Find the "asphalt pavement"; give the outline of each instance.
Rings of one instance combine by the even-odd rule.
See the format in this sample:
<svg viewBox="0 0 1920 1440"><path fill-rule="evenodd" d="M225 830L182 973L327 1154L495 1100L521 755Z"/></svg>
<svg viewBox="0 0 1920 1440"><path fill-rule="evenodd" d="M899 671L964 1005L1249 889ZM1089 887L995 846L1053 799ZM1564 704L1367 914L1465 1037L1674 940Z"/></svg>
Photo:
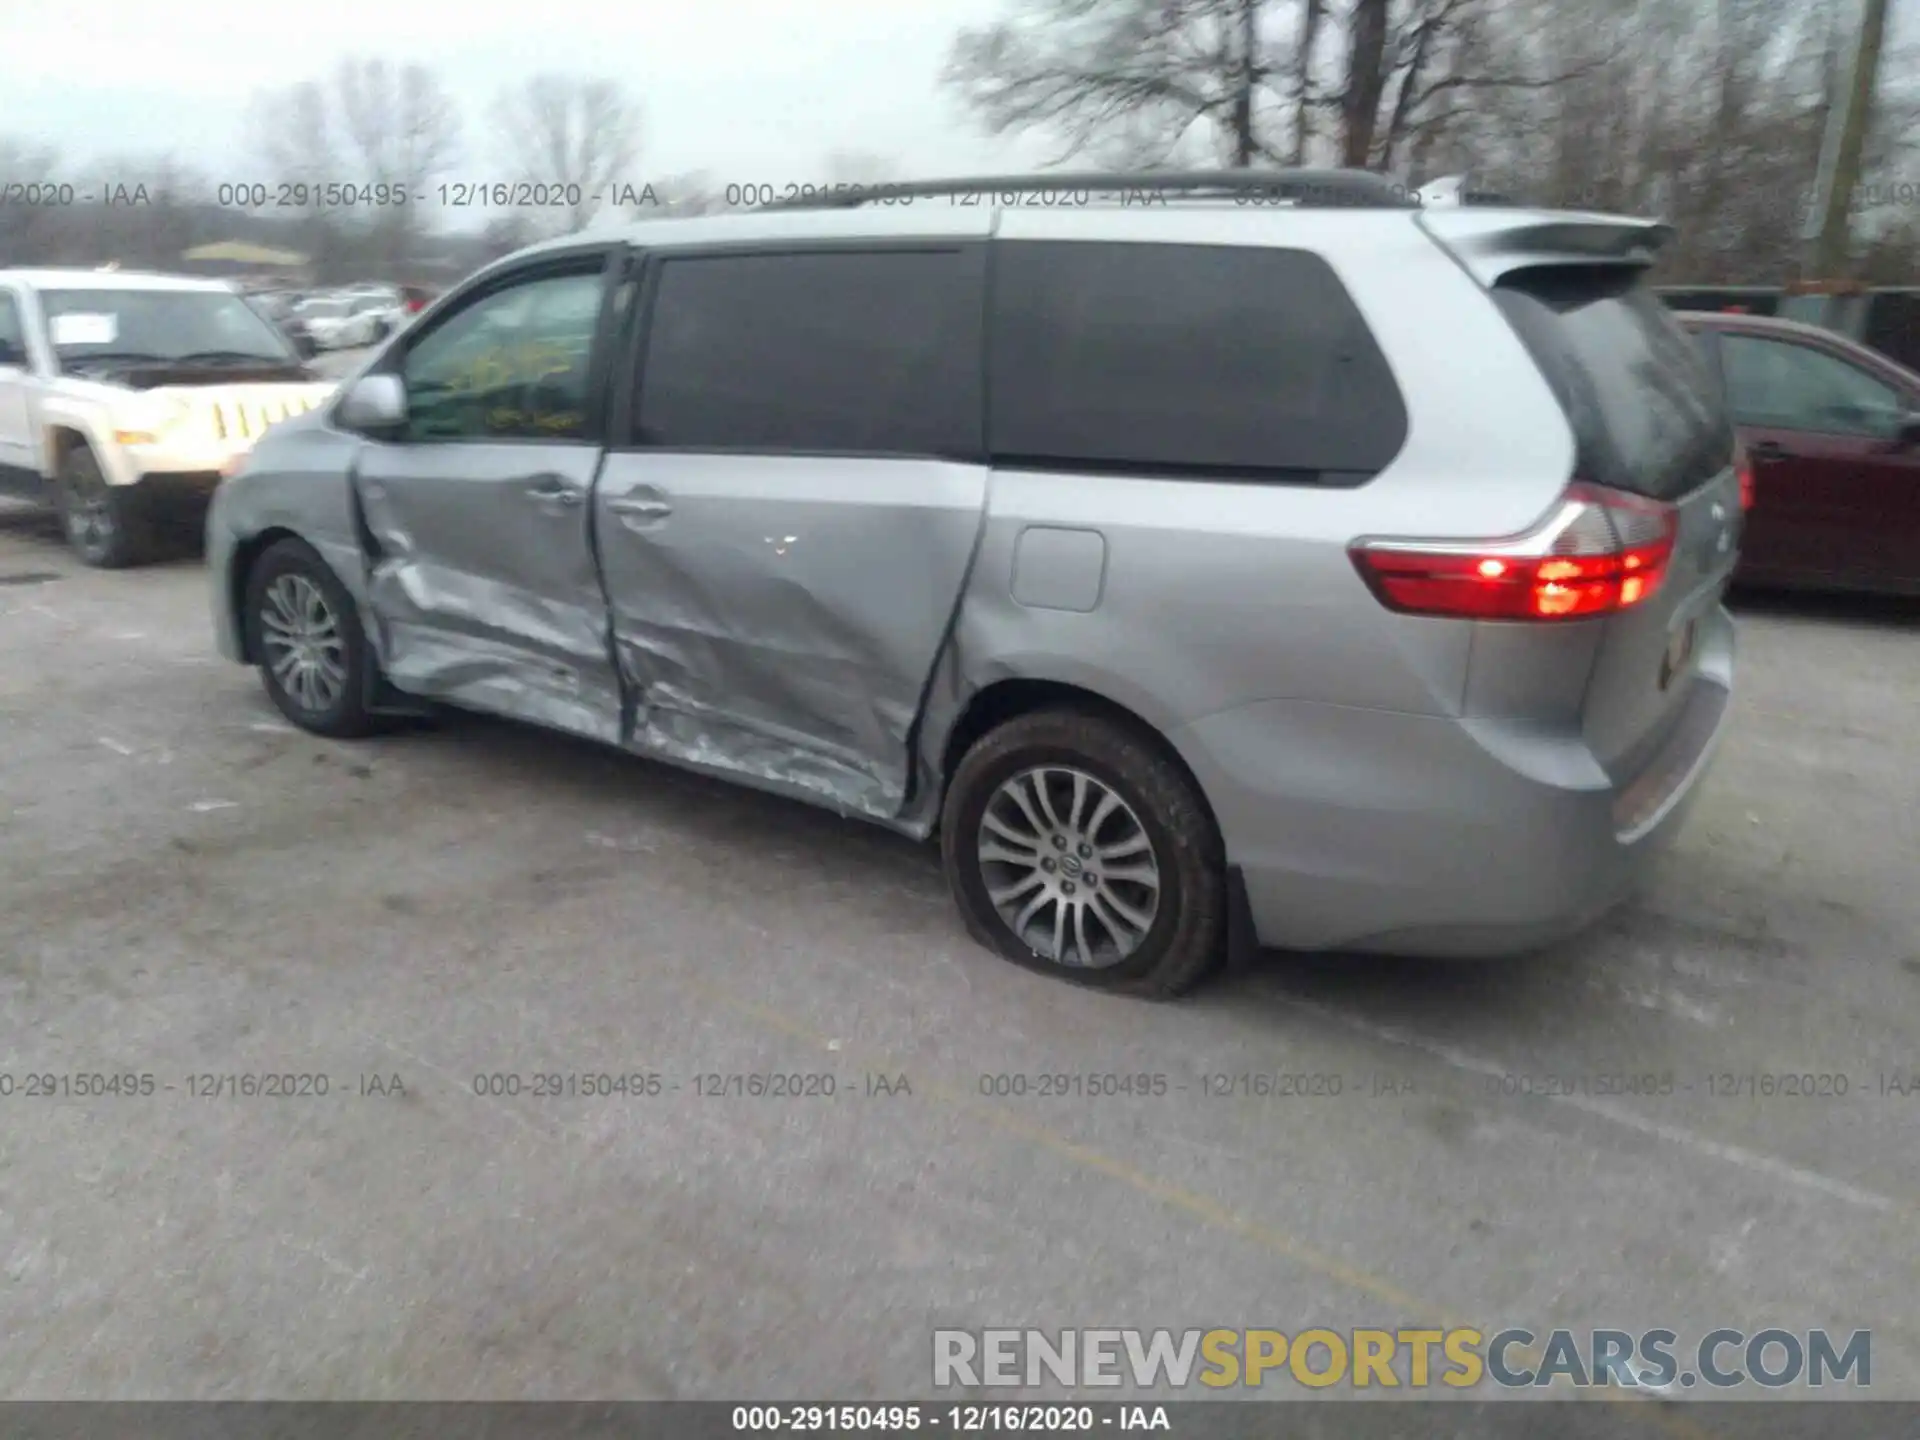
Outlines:
<svg viewBox="0 0 1920 1440"><path fill-rule="evenodd" d="M1585 938L1523 962L1443 964L1275 955L1177 1005L1102 998L996 960L964 936L931 851L839 817L499 722L460 718L349 746L297 734L269 706L254 676L214 655L198 559L113 574L79 568L42 515L0 513L0 1268L0 1395L12 1398L862 1398L929 1394L933 1327L1439 1325L1873 1330L1873 1393L1920 1398L1920 1083L1920 938L1920 612L1908 605L1774 600L1747 607L1732 731L1685 835L1642 901ZM134 1076L133 1093L81 1095L68 1078L30 1098L28 1077ZM1103 1093L1111 1075L1163 1077L1140 1095ZM804 1077L797 1097L762 1094L773 1075ZM1770 1076L1828 1076L1791 1096Z"/></svg>
<svg viewBox="0 0 1920 1440"><path fill-rule="evenodd" d="M308 363L323 376L330 378L343 378L351 373L373 354L373 350L364 348L320 352Z"/></svg>

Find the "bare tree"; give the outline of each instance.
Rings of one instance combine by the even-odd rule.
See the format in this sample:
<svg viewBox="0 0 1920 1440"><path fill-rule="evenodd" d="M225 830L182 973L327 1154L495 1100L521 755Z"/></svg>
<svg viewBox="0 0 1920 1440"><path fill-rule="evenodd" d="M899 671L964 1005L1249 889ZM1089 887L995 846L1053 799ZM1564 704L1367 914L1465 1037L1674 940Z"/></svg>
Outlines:
<svg viewBox="0 0 1920 1440"><path fill-rule="evenodd" d="M264 173L275 181L318 180L331 176L337 163L336 131L326 91L319 82L306 81L275 91L257 93L250 105L247 127L256 159L261 163Z"/></svg>
<svg viewBox="0 0 1920 1440"><path fill-rule="evenodd" d="M1547 69L1511 12L1537 11L1541 0L1349 0L1332 7L1323 0L1021 0L1017 18L959 35L945 77L996 132L1036 128L1058 132L1068 154L1101 153L1137 163L1168 163L1202 133L1227 165L1330 162L1388 169L1414 140L1427 150L1466 104L1501 92L1549 88L1577 72ZM1320 136L1322 114L1338 121L1330 146Z"/></svg>
<svg viewBox="0 0 1920 1440"><path fill-rule="evenodd" d="M1280 158L1262 123L1263 112L1280 98L1269 87L1282 73L1264 23L1282 8L1270 0L1023 0L1018 18L959 34L944 75L996 134L1028 129L1055 130L1066 143L1061 159L1087 153L1128 164L1151 163L1173 155L1196 127L1225 136L1236 164Z"/></svg>
<svg viewBox="0 0 1920 1440"><path fill-rule="evenodd" d="M1543 65L1577 70L1564 83L1540 91L1459 97L1476 105L1459 123L1478 136L1476 149L1500 172L1500 185L1546 203L1663 214L1680 232L1662 267L1668 276L1691 283L1779 282L1793 271L1828 105L1836 94L1841 63L1833 10L1821 0L1610 0L1541 0L1557 23L1546 26L1538 44L1550 53ZM1869 140L1868 152L1899 166L1901 127L1916 118L1911 86L1883 97L1883 124Z"/></svg>
<svg viewBox="0 0 1920 1440"><path fill-rule="evenodd" d="M613 192L639 191L642 185L631 172L639 151L640 107L616 81L563 75L535 76L496 98L492 123L519 179L534 187L563 187L572 197L558 212L567 232L583 229L601 203L615 203Z"/></svg>
<svg viewBox="0 0 1920 1440"><path fill-rule="evenodd" d="M294 241L324 272L342 249L329 208L322 204L325 183L340 178L338 125L326 86L309 80L278 90L256 94L249 108L247 126L254 156L260 167L259 194L263 199L300 198L294 217Z"/></svg>
<svg viewBox="0 0 1920 1440"><path fill-rule="evenodd" d="M213 237L215 188L203 173L168 154L133 154L108 158L95 166L84 188L101 199L80 242L86 253L76 252L74 258L171 268L178 265L184 250Z"/></svg>
<svg viewBox="0 0 1920 1440"><path fill-rule="evenodd" d="M0 266L56 258L69 226L70 204L59 203L70 194L62 187L73 183L63 176L59 153L49 146L0 136L0 176L19 187L20 203L0 204ZM79 185L71 193L77 197Z"/></svg>
<svg viewBox="0 0 1920 1440"><path fill-rule="evenodd" d="M350 58L341 63L335 78L343 159L351 169L339 178L351 186L352 205L364 201L377 257L390 268L404 263L422 226L420 210L434 201L430 184L449 169L460 151L461 124L457 108L432 71L420 65L395 66L380 58Z"/></svg>
<svg viewBox="0 0 1920 1440"><path fill-rule="evenodd" d="M1389 0L1353 0L1348 23L1346 79L1339 101L1342 134L1341 161L1346 166L1365 167L1371 160L1381 101L1386 87L1389 25Z"/></svg>

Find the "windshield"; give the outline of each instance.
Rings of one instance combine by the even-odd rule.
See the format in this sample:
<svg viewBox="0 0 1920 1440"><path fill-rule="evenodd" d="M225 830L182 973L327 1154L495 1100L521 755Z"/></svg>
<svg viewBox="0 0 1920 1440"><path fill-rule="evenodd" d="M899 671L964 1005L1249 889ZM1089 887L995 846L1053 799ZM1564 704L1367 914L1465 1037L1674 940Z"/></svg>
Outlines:
<svg viewBox="0 0 1920 1440"><path fill-rule="evenodd" d="M229 291L84 289L41 291L49 342L64 366L97 357L118 359L133 356L168 361L219 353L283 364L295 359L279 333L238 295Z"/></svg>

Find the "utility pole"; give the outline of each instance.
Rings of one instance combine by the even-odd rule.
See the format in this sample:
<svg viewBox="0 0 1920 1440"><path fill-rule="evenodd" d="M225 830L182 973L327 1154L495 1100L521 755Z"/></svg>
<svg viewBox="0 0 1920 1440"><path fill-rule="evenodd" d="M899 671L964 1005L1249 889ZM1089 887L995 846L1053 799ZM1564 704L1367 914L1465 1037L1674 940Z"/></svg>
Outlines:
<svg viewBox="0 0 1920 1440"><path fill-rule="evenodd" d="M1877 75L1886 26L1888 0L1864 0L1854 57L1847 80L1829 108L1813 199L1801 236L1807 247L1802 270L1802 280L1834 279L1849 255L1851 203L1860 180L1860 170L1877 87Z"/></svg>

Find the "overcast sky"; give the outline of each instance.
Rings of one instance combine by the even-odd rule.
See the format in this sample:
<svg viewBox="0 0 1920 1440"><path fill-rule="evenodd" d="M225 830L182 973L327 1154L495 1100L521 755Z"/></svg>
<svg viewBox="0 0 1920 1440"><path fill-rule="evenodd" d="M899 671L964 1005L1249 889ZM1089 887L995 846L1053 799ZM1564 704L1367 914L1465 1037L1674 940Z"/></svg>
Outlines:
<svg viewBox="0 0 1920 1440"><path fill-rule="evenodd" d="M845 150L884 154L905 170L931 175L1027 168L1048 155L1037 142L987 138L937 82L954 32L1004 13L1004 0L688 0L548 0L512 5L452 4L437 0L251 0L124 0L106 5L0 0L0 132L56 145L70 162L170 149L219 180L266 179L244 133L247 104L254 92L322 75L349 54L433 67L459 103L467 123L464 161L453 179L510 179L489 133L486 109L499 88L536 70L615 78L643 101L645 124L636 182L703 169L719 184L821 179L828 152Z"/></svg>

